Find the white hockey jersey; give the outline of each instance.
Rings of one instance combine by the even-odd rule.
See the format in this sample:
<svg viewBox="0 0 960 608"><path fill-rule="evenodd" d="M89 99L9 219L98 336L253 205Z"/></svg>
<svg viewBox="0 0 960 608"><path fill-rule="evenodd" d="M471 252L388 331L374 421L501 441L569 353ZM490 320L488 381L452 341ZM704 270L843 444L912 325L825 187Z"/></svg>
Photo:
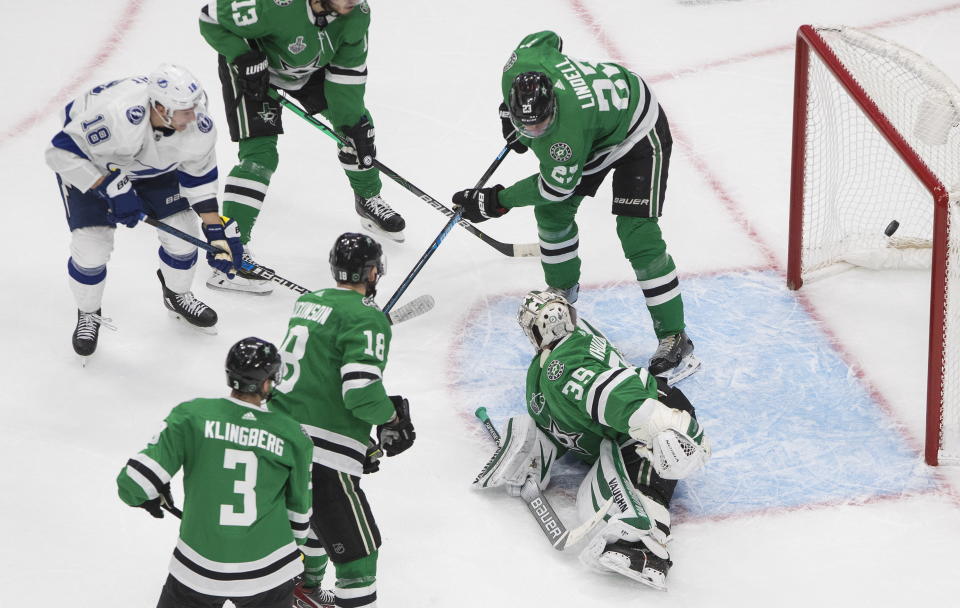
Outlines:
<svg viewBox="0 0 960 608"><path fill-rule="evenodd" d="M176 171L181 193L191 205L217 197L218 177L215 146L216 132L213 121L203 108L197 108L197 120L182 131L156 130L151 126L147 88L148 77L138 76L114 81L94 88L66 105L62 118L64 127L52 140L46 151L46 162L66 183L86 192L102 176L115 169L125 171L134 181Z"/></svg>

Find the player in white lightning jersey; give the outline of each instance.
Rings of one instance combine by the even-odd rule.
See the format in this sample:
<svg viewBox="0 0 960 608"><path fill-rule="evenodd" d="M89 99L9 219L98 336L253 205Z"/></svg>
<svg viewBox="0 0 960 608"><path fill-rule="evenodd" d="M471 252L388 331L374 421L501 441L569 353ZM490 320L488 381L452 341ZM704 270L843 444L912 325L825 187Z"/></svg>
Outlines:
<svg viewBox="0 0 960 608"><path fill-rule="evenodd" d="M223 250L223 254L207 254L208 263L216 269L234 275L234 261L242 258L242 248L235 222L219 216L215 127L205 108L206 95L200 83L186 68L164 63L148 76L129 77L99 85L66 105L62 118L63 128L52 139L46 151L46 163L56 172L71 235L68 275L78 308L77 325L73 335L73 348L82 358L91 355L96 349L100 325L110 321L101 316L101 301L117 223L133 228L143 214L199 238L200 234L194 211L203 221L202 231L208 242ZM214 333L218 315L190 292L197 258L197 246L158 229L160 243L158 276L162 287L164 304L175 316L208 333Z"/></svg>

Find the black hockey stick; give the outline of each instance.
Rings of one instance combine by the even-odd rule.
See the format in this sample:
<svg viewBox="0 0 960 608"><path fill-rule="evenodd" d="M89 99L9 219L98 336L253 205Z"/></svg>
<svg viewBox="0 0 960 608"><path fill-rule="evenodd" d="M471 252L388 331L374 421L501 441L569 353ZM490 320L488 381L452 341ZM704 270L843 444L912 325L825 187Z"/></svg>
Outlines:
<svg viewBox="0 0 960 608"><path fill-rule="evenodd" d="M427 312L432 309L435 303L431 295L421 295L410 302L400 307L391 314L384 311L391 325L411 319ZM302 295L313 291L276 274L271 270L262 266L243 261L240 266L244 271L257 277L261 280L271 280ZM206 251L214 253L222 253L222 250L198 238L141 213L141 219L146 223L192 244Z"/></svg>
<svg viewBox="0 0 960 608"><path fill-rule="evenodd" d="M456 223L504 255L512 257L535 257L540 255L539 245L535 243L519 244L504 243L492 238L469 222L461 218ZM401 186L449 217L454 217L455 212L408 181L376 159L373 159L373 165ZM278 91L271 89L271 95L275 96L283 105L328 136L342 145L349 145L344 139L329 127L309 114L305 110Z"/></svg>
<svg viewBox="0 0 960 608"><path fill-rule="evenodd" d="M520 496L530 512L534 516L547 539L555 549L561 551L578 543L593 532L596 526L602 521L613 500L612 496L592 517L576 528L568 530L553 508L540 488L532 479L528 478L521 487ZM480 407L475 412L476 417L480 420L491 439L500 447L501 436L489 418L485 407ZM481 477L493 461L492 458L481 472Z"/></svg>
<svg viewBox="0 0 960 608"><path fill-rule="evenodd" d="M461 220L463 208L457 208L454 214L405 278L383 309L385 313L389 313L397 301L433 254L455 225ZM479 190L489 179L502 162L510 150L509 146L504 146L495 159L481 177L473 190Z"/></svg>

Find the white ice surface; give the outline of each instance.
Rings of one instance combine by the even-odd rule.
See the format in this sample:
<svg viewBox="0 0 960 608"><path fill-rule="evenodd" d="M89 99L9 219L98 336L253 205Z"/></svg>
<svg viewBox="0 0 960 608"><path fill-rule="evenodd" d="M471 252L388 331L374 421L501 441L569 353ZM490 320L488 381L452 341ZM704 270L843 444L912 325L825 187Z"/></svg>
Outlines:
<svg viewBox="0 0 960 608"><path fill-rule="evenodd" d="M34 605L39 595L81 606L153 606L177 532L174 520L155 521L117 500L114 479L127 457L141 448L173 405L187 398L224 394L222 360L230 343L250 334L280 341L295 294L280 289L267 299L213 292L202 286L203 266L194 291L220 313L219 335L210 338L176 325L165 315L155 277L157 241L148 228L119 229L103 307L121 331L102 333L99 351L81 370L68 343L76 312L65 278L68 236L53 176L43 163L43 148L58 128L55 111L81 90L116 77L147 72L163 60L187 65L205 82L220 129L221 171L225 176L236 155L223 121L214 54L196 31L197 3L138 0L6 2L2 42L0 150L6 219L0 228L0 258L5 265L0 305L3 440L0 449L0 607ZM960 4L941 0L556 0L440 2L374 0L367 102L377 120L379 159L445 203L454 189L472 186L502 145L496 116L501 66L518 39L532 31L555 28L565 39L565 51L584 58L621 60L651 80L671 120L676 139L663 230L682 274L690 275L759 268L781 272L785 264L794 36L801 23L839 23L867 27L930 58L953 79L960 80L955 34L960 28ZM466 232L456 228L408 291L435 295L438 307L428 317L397 327L385 381L391 392L410 396L418 432L417 446L364 481L384 537L378 586L382 606L697 606L957 606L960 593L958 471L942 469L937 492L855 504L821 505L683 522L675 526L670 592L660 595L626 580L586 572L573 556L552 551L518 500L470 491L469 485L490 449L470 419L448 364L466 313L493 295L522 292L543 283L537 261L506 259ZM923 274L852 271L803 289L814 313L919 450L922 443L928 278ZM335 235L359 227L331 142L289 113L280 143L281 162L254 240L261 260L295 281L318 288L330 284L326 254ZM614 237L607 187L579 213L584 282L596 285L631 279ZM391 270L380 286L384 302L445 222L440 214L385 178L384 196L408 219L407 244L385 243ZM530 211L520 210L480 227L502 241L529 242L536 236ZM532 173L535 164L528 155L508 158L494 180L506 183ZM706 360L703 375L725 363ZM831 379L812 377L827 393Z"/></svg>

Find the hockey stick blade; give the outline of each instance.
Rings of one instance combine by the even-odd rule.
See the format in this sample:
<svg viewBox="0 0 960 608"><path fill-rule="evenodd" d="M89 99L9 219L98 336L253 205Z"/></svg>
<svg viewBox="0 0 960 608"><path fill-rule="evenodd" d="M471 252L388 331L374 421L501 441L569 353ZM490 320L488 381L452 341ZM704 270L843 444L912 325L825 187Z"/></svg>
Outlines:
<svg viewBox="0 0 960 608"><path fill-rule="evenodd" d="M407 303L394 309L386 314L390 324L395 324L407 321L429 312L435 306L435 299L429 294L419 296Z"/></svg>

